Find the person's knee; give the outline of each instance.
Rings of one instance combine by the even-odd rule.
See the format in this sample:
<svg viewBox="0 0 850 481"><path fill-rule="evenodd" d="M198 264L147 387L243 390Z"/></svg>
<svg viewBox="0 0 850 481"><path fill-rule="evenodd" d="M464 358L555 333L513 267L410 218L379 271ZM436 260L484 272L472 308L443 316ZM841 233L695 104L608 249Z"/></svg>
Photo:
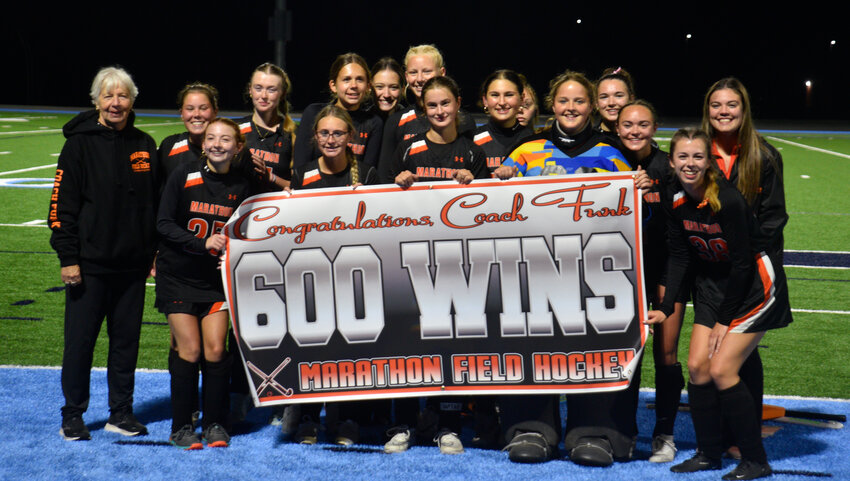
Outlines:
<svg viewBox="0 0 850 481"><path fill-rule="evenodd" d="M225 353L225 348L223 344L215 344L213 345L205 345L204 354L205 360L212 362L217 362L221 361L224 357Z"/></svg>
<svg viewBox="0 0 850 481"><path fill-rule="evenodd" d="M177 350L180 358L188 362L194 363L199 361L200 355L200 346L182 346L178 345L178 349Z"/></svg>
<svg viewBox="0 0 850 481"><path fill-rule="evenodd" d="M689 357L688 366L689 375L692 382L699 384L703 384L711 379L710 370L710 363L708 359Z"/></svg>

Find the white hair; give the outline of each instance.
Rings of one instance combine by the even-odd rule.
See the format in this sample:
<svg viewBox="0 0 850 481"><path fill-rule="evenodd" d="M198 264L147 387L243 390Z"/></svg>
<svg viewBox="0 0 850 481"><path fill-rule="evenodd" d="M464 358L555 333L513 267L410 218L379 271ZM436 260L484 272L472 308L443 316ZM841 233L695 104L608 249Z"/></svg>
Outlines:
<svg viewBox="0 0 850 481"><path fill-rule="evenodd" d="M99 70L92 83L90 91L90 96L94 105L98 106L98 98L103 91L108 91L118 86L125 88L129 92L131 103L134 103L139 91L129 74L123 69L119 67L104 67Z"/></svg>

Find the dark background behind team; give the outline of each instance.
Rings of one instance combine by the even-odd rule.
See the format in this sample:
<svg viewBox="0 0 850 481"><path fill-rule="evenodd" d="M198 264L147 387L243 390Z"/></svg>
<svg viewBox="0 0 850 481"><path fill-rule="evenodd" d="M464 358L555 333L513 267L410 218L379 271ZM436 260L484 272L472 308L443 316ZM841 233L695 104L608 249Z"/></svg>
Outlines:
<svg viewBox="0 0 850 481"><path fill-rule="evenodd" d="M713 81L728 75L738 76L752 93L755 116L761 120L844 120L850 117L848 87L848 29L837 11L806 2L787 9L775 5L755 12L741 2L725 5L697 1L667 9L644 6L621 6L614 2L506 2L502 1L344 2L289 0L287 7L292 17L291 41L287 44L285 67L294 85L290 100L297 112L311 102L327 100L327 71L336 54L357 51L371 64L387 54L400 61L410 44L435 43L445 55L447 73L461 84L465 107L474 113L478 87L485 76L496 68L511 68L526 74L542 97L549 79L567 67L596 78L605 66L625 66L634 76L639 96L652 101L664 117L699 117L703 94ZM269 17L273 14L274 0L232 2L65 2L56 6L28 1L3 6L0 34L0 105L89 106L88 88L98 67L120 63L133 75L140 90L136 109L176 109L176 93L185 83L198 80L212 83L220 89L222 110L250 110L242 95L253 67L273 58L274 47L268 36ZM804 84L806 79L814 83L809 93Z"/></svg>

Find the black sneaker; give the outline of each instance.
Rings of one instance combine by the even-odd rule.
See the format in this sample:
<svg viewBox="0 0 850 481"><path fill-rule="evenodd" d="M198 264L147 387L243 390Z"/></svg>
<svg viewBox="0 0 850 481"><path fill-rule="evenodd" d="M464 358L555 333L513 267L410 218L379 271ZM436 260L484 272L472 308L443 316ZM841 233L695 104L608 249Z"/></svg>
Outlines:
<svg viewBox="0 0 850 481"><path fill-rule="evenodd" d="M609 466L613 464L613 452L610 443L606 438L590 437L579 438L575 447L573 447L570 453L570 459L573 463L586 466L605 467Z"/></svg>
<svg viewBox="0 0 850 481"><path fill-rule="evenodd" d="M91 436L81 416L77 415L63 420L60 430L60 433L66 441L91 440Z"/></svg>
<svg viewBox="0 0 850 481"><path fill-rule="evenodd" d="M213 423L204 430L203 436L203 440L207 443L208 447L228 447L231 438L225 429L219 423Z"/></svg>
<svg viewBox="0 0 850 481"><path fill-rule="evenodd" d="M147 435L148 433L146 427L137 420L131 411L124 412L111 414L105 427L106 431L118 433L125 436Z"/></svg>
<svg viewBox="0 0 850 481"><path fill-rule="evenodd" d="M679 464L675 465L670 468L671 471L677 473L687 473L710 470L717 470L721 469L722 465L721 459L711 458L699 452L697 452L693 457Z"/></svg>
<svg viewBox="0 0 850 481"><path fill-rule="evenodd" d="M318 437L319 424L312 421L309 417L306 416L299 425L293 439L294 442L301 444L313 445L317 443Z"/></svg>
<svg viewBox="0 0 850 481"><path fill-rule="evenodd" d="M359 439L359 425L354 421L348 420L339 424L337 430L337 434L335 438L335 444L345 446L350 446L357 443Z"/></svg>
<svg viewBox="0 0 850 481"><path fill-rule="evenodd" d="M200 438L192 426L187 424L176 432L171 434L169 438L169 442L176 447L186 450L199 450L204 448Z"/></svg>
<svg viewBox="0 0 850 481"><path fill-rule="evenodd" d="M510 461L518 463L540 463L549 460L552 455L552 451L546 439L542 434L535 432L527 432L515 435L511 441L503 450L507 450Z"/></svg>
<svg viewBox="0 0 850 481"><path fill-rule="evenodd" d="M723 480L750 480L769 476L773 473L771 467L766 463L763 464L758 462L744 459L739 463L737 467L722 477Z"/></svg>

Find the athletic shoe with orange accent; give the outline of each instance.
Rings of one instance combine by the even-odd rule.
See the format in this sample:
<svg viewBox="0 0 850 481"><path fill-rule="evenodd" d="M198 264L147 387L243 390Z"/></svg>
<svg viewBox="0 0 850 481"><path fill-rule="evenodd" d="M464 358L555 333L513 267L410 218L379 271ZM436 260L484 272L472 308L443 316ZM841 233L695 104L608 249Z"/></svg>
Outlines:
<svg viewBox="0 0 850 481"><path fill-rule="evenodd" d="M191 425L187 424L176 432L171 434L169 438L169 442L176 447L186 450L199 450L204 448L200 438Z"/></svg>
<svg viewBox="0 0 850 481"><path fill-rule="evenodd" d="M203 437L204 442L206 443L208 447L229 447L230 436L222 426L217 423L213 423L204 430Z"/></svg>

